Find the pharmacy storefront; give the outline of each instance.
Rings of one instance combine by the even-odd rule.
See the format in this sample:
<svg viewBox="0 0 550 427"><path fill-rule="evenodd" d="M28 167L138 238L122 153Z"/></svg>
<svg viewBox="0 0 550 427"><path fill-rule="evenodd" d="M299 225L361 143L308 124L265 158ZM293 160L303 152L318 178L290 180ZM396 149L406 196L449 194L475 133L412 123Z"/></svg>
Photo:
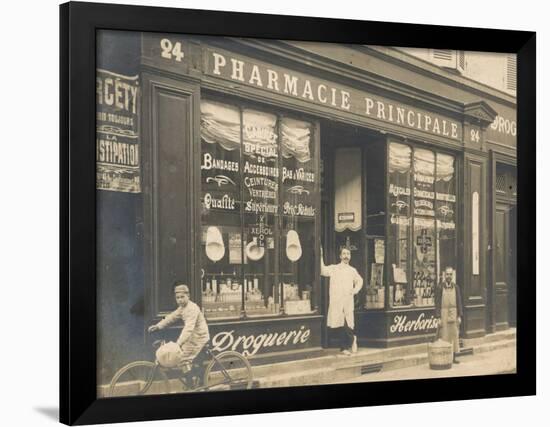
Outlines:
<svg viewBox="0 0 550 427"><path fill-rule="evenodd" d="M124 60L109 53L98 59L98 188L101 245L111 256L100 260L100 320L106 326L99 339L105 377L126 361L112 351L112 342L129 342L126 359L133 360L143 353L147 327L175 308L172 286L177 279L189 283L192 298L201 308L209 324L212 346L218 350L236 350L251 357L254 363L310 357L333 345L334 337L326 325L328 282L320 276L320 247L326 264L338 263L339 248L351 249L353 265L365 281L355 300L356 331L360 345L386 347L424 341L434 333L434 290L446 267L452 267L464 293L465 313L463 336L483 336L489 328L487 283L491 280L488 222L492 222L491 170L499 145L489 146L485 139L500 110L515 114L511 101L460 82L460 77L436 78L427 64L388 48L342 46L337 56L325 45L130 33L125 39L106 32L100 35L99 46L116 43L129 54ZM177 336L182 325L176 325L166 336ZM353 66L342 59L354 56Z"/></svg>

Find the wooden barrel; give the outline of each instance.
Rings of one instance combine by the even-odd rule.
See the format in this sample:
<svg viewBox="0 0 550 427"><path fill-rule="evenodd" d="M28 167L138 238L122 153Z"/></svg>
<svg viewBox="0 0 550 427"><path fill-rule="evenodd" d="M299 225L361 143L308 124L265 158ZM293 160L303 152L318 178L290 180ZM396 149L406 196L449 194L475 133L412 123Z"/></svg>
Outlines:
<svg viewBox="0 0 550 427"><path fill-rule="evenodd" d="M436 341L428 344L428 355L429 365L431 369L438 370L451 369L453 362L453 352L452 345L449 343L440 339Z"/></svg>

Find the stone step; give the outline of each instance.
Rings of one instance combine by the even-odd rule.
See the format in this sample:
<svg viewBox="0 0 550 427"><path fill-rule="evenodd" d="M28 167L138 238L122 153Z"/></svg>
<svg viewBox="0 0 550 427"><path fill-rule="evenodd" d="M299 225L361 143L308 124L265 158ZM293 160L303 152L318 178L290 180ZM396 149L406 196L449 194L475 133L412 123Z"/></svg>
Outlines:
<svg viewBox="0 0 550 427"><path fill-rule="evenodd" d="M495 341L482 344L474 347L474 354L477 354L501 349L506 348L516 347L516 339L506 339L508 340Z"/></svg>
<svg viewBox="0 0 550 427"><path fill-rule="evenodd" d="M382 360L387 360L414 354L426 351L426 344L416 344L412 345L382 349L375 348L365 349L359 349L359 351L351 356L340 358L338 350L325 350L325 355L318 357L314 357L303 360L289 361L281 363L275 363L267 365L262 365L254 366L255 375L261 376L278 375L283 375L288 372L295 372L310 369L325 368L328 363L339 365L342 363L348 364L367 365Z"/></svg>
<svg viewBox="0 0 550 427"><path fill-rule="evenodd" d="M466 347L483 344L484 343L504 340L515 339L516 337L516 328L511 328L506 330L497 332L490 334L488 334L482 337L475 338L463 339L464 345Z"/></svg>

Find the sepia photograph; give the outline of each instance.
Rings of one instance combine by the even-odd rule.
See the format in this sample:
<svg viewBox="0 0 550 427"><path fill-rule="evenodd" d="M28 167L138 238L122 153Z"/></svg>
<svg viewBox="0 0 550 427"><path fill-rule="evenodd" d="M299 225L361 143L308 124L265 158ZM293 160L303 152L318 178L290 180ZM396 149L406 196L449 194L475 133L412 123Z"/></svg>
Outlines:
<svg viewBox="0 0 550 427"><path fill-rule="evenodd" d="M550 239L546 191L550 184L550 147L544 109L550 87L545 81L550 31L542 3L466 0L445 4L438 0L359 2L352 0L317 2L237 0L34 0L5 3L3 27L3 164L3 304L4 425L41 427L55 423L72 426L146 422L151 427L300 427L384 425L406 427L523 426L528 419L544 419L550 382L550 340L545 338L550 287L545 285L546 246Z"/></svg>
<svg viewBox="0 0 550 427"><path fill-rule="evenodd" d="M96 138L97 398L208 392L491 375L516 374L517 243L517 54L510 53L235 37L137 31L103 30L96 31Z"/></svg>

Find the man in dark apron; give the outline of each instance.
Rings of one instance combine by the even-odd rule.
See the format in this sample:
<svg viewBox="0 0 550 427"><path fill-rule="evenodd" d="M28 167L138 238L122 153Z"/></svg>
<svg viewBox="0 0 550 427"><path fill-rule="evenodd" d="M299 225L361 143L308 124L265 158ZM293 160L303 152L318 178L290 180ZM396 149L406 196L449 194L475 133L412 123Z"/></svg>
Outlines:
<svg viewBox="0 0 550 427"><path fill-rule="evenodd" d="M463 315L462 297L460 289L454 280L454 271L452 267L446 267L445 271L444 282L439 285L436 291L435 298L435 315L439 320L439 338L452 344L453 348L454 358L453 363L459 363L456 356L459 352L459 330Z"/></svg>

